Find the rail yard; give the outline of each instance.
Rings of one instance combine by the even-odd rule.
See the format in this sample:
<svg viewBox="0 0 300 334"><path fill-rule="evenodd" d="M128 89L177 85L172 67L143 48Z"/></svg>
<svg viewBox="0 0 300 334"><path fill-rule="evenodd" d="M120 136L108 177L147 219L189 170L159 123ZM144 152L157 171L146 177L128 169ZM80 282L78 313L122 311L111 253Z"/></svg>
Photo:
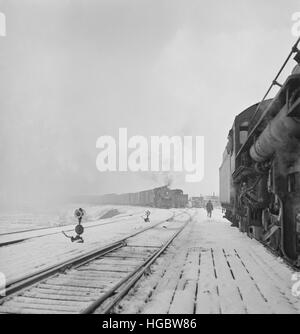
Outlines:
<svg viewBox="0 0 300 334"><path fill-rule="evenodd" d="M96 334L99 329L188 329L203 330L202 314L300 314L300 13L299 0L282 1L154 0L42 0L0 0L0 185L0 313L3 319L12 319L11 315L60 314L73 315L71 322L63 321L69 334L74 329L90 333L85 321L96 322ZM48 319L40 326L34 320L29 326L41 330L61 330L57 322ZM262 327L254 320L249 326L252 330ZM209 326L215 325L209 316ZM92 315L78 318L77 314Z"/></svg>
<svg viewBox="0 0 300 334"><path fill-rule="evenodd" d="M141 207L136 207L137 213L116 222L114 217L85 231L87 243L68 243L61 233L43 235L6 245L0 247L1 269L7 276L6 296L1 299L0 313L136 313L190 314L209 313L300 313L300 301L296 294L294 277L297 270L269 251L255 239L251 239L230 225L222 216L221 210L216 210L214 218L207 218L204 209L195 208L185 209L153 209L151 222L145 223L140 216ZM111 226L118 227L117 234Z"/></svg>
<svg viewBox="0 0 300 334"><path fill-rule="evenodd" d="M1 288L0 313L81 313L85 314L130 313L196 314L203 313L300 313L300 272L299 171L299 119L300 115L299 102L299 38L286 61L274 80L269 90L274 86L285 65L293 55L298 64L287 78L274 99L266 100L267 93L261 102L246 109L236 117L228 135L228 140L220 170L220 201L216 195L190 197L180 189L172 189L169 184L144 191L120 194L110 194L85 198L86 202L92 200L96 205L96 212L103 212L94 217L82 207L75 209L73 220L65 220L63 224L56 226L14 230L0 235L0 271L5 279Z"/></svg>

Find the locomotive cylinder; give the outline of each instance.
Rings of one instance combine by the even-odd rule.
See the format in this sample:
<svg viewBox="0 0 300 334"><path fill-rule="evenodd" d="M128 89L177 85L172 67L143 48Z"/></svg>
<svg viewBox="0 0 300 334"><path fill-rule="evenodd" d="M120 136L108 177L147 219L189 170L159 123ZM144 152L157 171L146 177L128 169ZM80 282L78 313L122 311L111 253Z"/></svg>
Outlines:
<svg viewBox="0 0 300 334"><path fill-rule="evenodd" d="M300 138L300 119L287 116L288 109L286 104L271 122L270 121L267 126L250 149L250 155L253 160L257 162L261 162L265 161L271 157L275 152L279 148L283 148L289 141L292 136Z"/></svg>

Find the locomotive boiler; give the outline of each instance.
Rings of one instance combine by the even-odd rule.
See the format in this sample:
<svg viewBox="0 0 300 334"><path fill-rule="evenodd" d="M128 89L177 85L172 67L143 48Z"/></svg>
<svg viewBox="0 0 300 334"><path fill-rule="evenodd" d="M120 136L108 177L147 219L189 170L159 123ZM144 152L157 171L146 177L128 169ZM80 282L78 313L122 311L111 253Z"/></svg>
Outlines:
<svg viewBox="0 0 300 334"><path fill-rule="evenodd" d="M261 103L256 104L246 109L235 118L234 123L228 134L228 142L223 155L223 160L220 169L220 198L222 206L225 210L225 217L242 231L262 242L295 265L300 266L300 64L299 38ZM286 64L293 55L297 63L292 72L286 79L283 85L278 84L277 80ZM274 85L281 86L274 99L266 99L269 92Z"/></svg>

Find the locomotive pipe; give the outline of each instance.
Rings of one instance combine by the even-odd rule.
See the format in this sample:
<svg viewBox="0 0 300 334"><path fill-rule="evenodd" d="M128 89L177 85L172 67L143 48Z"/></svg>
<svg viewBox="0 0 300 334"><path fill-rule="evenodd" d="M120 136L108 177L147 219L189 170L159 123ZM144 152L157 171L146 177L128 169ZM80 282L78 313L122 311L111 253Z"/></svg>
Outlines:
<svg viewBox="0 0 300 334"><path fill-rule="evenodd" d="M288 142L291 137L296 137L300 138L300 119L287 116L288 109L286 104L281 110L276 116L276 117L269 122L267 126L250 149L250 155L253 160L257 162L263 162L270 158L278 148L282 147Z"/></svg>

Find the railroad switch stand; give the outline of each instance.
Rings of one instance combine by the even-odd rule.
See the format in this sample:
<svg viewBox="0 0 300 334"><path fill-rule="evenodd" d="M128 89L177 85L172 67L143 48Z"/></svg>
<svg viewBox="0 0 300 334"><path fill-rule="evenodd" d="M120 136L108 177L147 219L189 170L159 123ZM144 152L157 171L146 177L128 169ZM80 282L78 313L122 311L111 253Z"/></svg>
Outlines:
<svg viewBox="0 0 300 334"><path fill-rule="evenodd" d="M150 217L150 211L148 210L146 210L145 214L145 218L144 216L143 218L145 222L150 222L149 215Z"/></svg>
<svg viewBox="0 0 300 334"><path fill-rule="evenodd" d="M76 235L75 237L71 236L68 236L63 230L62 232L65 236L69 238L72 242L76 242L83 243L84 241L81 235L82 235L84 231L84 227L81 224L82 219L85 214L85 211L81 208L75 210L74 215L78 220L78 224L75 227L75 231Z"/></svg>

